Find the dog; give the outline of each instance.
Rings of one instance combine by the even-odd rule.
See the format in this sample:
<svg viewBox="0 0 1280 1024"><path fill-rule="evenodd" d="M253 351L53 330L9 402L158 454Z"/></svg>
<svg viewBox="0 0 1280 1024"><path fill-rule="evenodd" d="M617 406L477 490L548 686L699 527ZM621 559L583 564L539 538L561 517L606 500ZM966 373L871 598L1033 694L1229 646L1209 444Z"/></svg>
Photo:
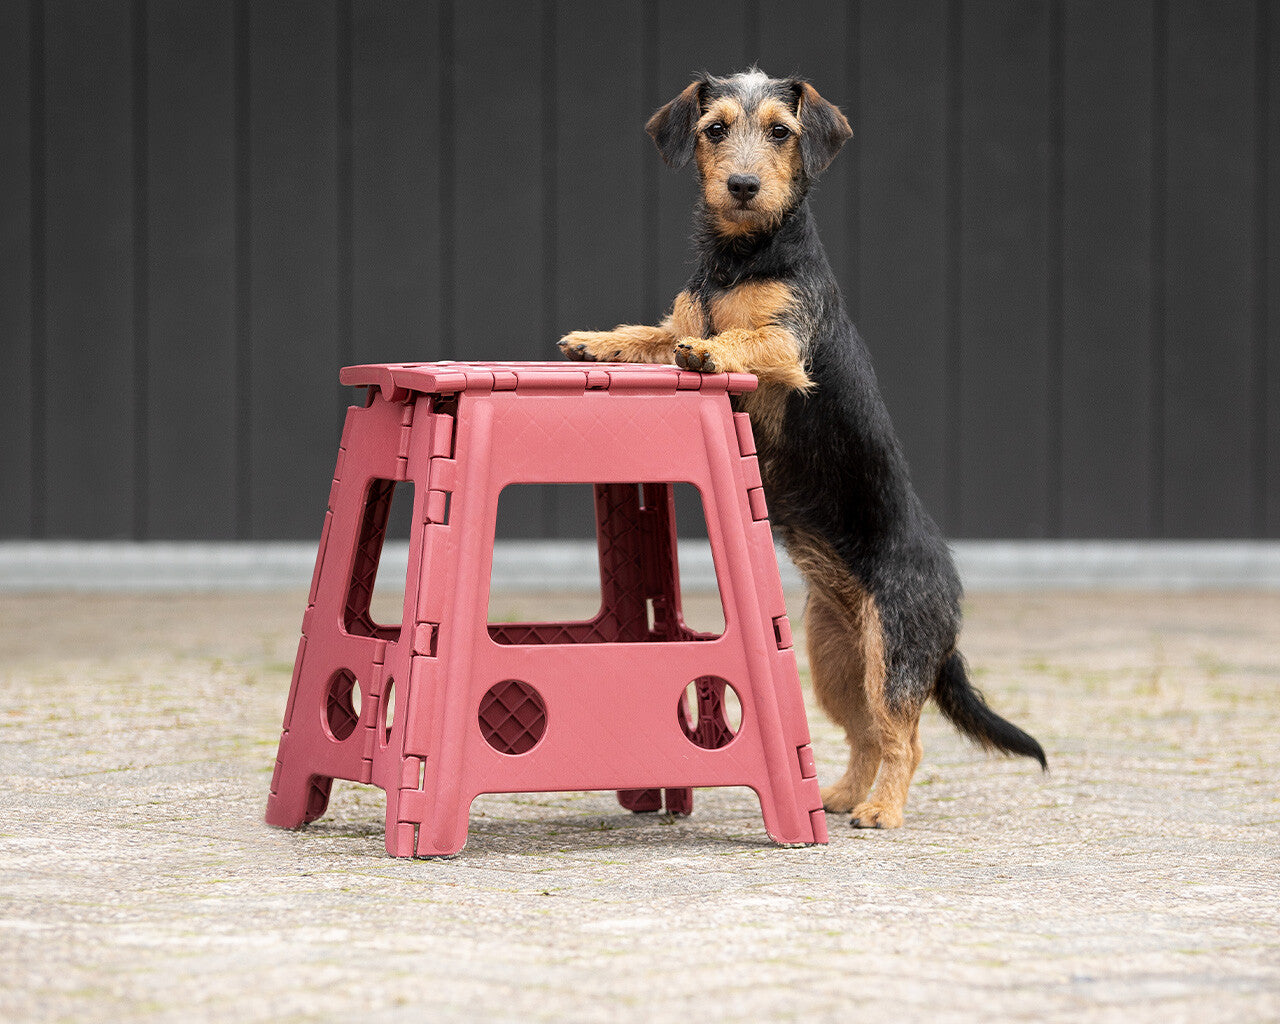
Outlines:
<svg viewBox="0 0 1280 1024"><path fill-rule="evenodd" d="M1047 768L1046 754L1035 739L996 714L972 685L957 645L962 589L949 549L912 487L905 459L877 385L868 349L847 315L806 198L809 190L852 134L846 117L804 80L773 79L754 68L730 77L701 76L654 114L646 127L665 163L678 170L694 160L701 186L695 213L697 267L662 324L565 334L558 347L575 360L669 363L697 372L750 372L759 379L758 390L734 400L752 422L771 521L807 584L805 623L813 687L820 706L846 733L851 748L848 770L821 794L826 811L849 814L855 828L900 827L911 781L923 755L918 720L930 696L956 728L989 750L1031 757Z"/></svg>

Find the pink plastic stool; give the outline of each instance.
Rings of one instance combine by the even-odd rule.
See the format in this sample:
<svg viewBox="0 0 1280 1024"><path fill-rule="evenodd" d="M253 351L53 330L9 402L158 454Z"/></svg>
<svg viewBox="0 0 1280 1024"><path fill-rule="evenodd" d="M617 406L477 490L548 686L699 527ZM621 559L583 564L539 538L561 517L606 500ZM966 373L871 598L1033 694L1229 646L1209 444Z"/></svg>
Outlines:
<svg viewBox="0 0 1280 1024"><path fill-rule="evenodd" d="M701 375L666 366L552 363L427 363L347 367L341 382L368 388L367 404L348 410L286 711L265 820L272 825L295 828L324 814L333 778L376 784L386 791L386 848L394 856L454 854L465 845L470 804L481 793L613 789L631 810L656 810L689 813L694 786L749 786L758 794L768 835L779 844L827 842L809 735L749 421L731 410L729 395L755 389L751 375ZM499 491L516 483L594 483L602 588L601 611L589 622L489 624L487 610ZM692 482L701 493L726 621L722 636L694 632L681 619L671 482ZM395 484L412 480L415 492L402 623L377 625L368 611ZM729 686L742 702L736 732L724 709ZM695 683L696 714L685 695Z"/></svg>

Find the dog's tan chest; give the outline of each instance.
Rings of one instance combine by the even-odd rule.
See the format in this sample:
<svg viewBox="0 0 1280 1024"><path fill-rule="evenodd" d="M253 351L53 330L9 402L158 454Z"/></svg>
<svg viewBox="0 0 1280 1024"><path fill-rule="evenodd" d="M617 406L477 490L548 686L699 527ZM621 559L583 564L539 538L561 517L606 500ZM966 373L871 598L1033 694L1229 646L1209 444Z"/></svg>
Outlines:
<svg viewBox="0 0 1280 1024"><path fill-rule="evenodd" d="M703 338L707 336L707 319L702 305L697 296L687 291L681 291L676 297L671 316L671 322L674 335L677 339L686 337Z"/></svg>
<svg viewBox="0 0 1280 1024"><path fill-rule="evenodd" d="M777 325L794 298L788 285L775 281L754 281L741 284L714 297L711 303L711 316L714 333L720 333L733 329L750 330L754 331Z"/></svg>
<svg viewBox="0 0 1280 1024"><path fill-rule="evenodd" d="M677 337L707 337L733 330L755 331L778 324L794 301L793 293L786 284L775 281L751 281L719 293L711 300L709 311L697 295L683 290L676 298L672 312L672 327Z"/></svg>

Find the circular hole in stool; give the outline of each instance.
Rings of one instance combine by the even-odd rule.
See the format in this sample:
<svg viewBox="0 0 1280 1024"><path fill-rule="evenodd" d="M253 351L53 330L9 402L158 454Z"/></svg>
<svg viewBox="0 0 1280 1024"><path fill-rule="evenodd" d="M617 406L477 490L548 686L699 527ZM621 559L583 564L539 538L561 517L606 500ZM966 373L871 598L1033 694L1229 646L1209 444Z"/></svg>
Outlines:
<svg viewBox="0 0 1280 1024"><path fill-rule="evenodd" d="M336 740L346 740L353 732L359 719L360 703L360 688L355 676L350 670L341 669L331 678L327 693L325 713L325 723L330 734Z"/></svg>
<svg viewBox="0 0 1280 1024"><path fill-rule="evenodd" d="M383 730L380 743L384 747L389 743L394 722L394 706L395 702L394 689L394 681L393 677L388 677L382 698L383 712Z"/></svg>
<svg viewBox="0 0 1280 1024"><path fill-rule="evenodd" d="M681 694L677 709L679 723L687 738L696 745L705 749L718 749L727 745L739 731L742 721L742 705L739 696L731 684L718 676L703 676L691 682Z"/></svg>
<svg viewBox="0 0 1280 1024"><path fill-rule="evenodd" d="M482 734L490 746L501 753L515 755L526 753L540 741L546 729L546 706L539 693L530 684L517 680L505 680L490 688L480 703L478 719Z"/></svg>

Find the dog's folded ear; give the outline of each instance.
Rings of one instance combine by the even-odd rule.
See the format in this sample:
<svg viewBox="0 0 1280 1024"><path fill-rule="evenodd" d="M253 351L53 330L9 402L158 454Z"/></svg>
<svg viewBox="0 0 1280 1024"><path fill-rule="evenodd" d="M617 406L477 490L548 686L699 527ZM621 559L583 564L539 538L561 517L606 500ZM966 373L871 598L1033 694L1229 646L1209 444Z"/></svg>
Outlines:
<svg viewBox="0 0 1280 1024"><path fill-rule="evenodd" d="M821 173L831 162L841 147L852 135L852 130L846 118L837 107L826 100L807 82L797 80L790 83L797 96L797 115L802 130L799 141L805 173L811 178Z"/></svg>
<svg viewBox="0 0 1280 1024"><path fill-rule="evenodd" d="M701 114L702 94L708 82L704 77L692 83L676 97L654 113L646 125L646 129L666 163L677 170L686 165L693 156L696 143L696 127Z"/></svg>

